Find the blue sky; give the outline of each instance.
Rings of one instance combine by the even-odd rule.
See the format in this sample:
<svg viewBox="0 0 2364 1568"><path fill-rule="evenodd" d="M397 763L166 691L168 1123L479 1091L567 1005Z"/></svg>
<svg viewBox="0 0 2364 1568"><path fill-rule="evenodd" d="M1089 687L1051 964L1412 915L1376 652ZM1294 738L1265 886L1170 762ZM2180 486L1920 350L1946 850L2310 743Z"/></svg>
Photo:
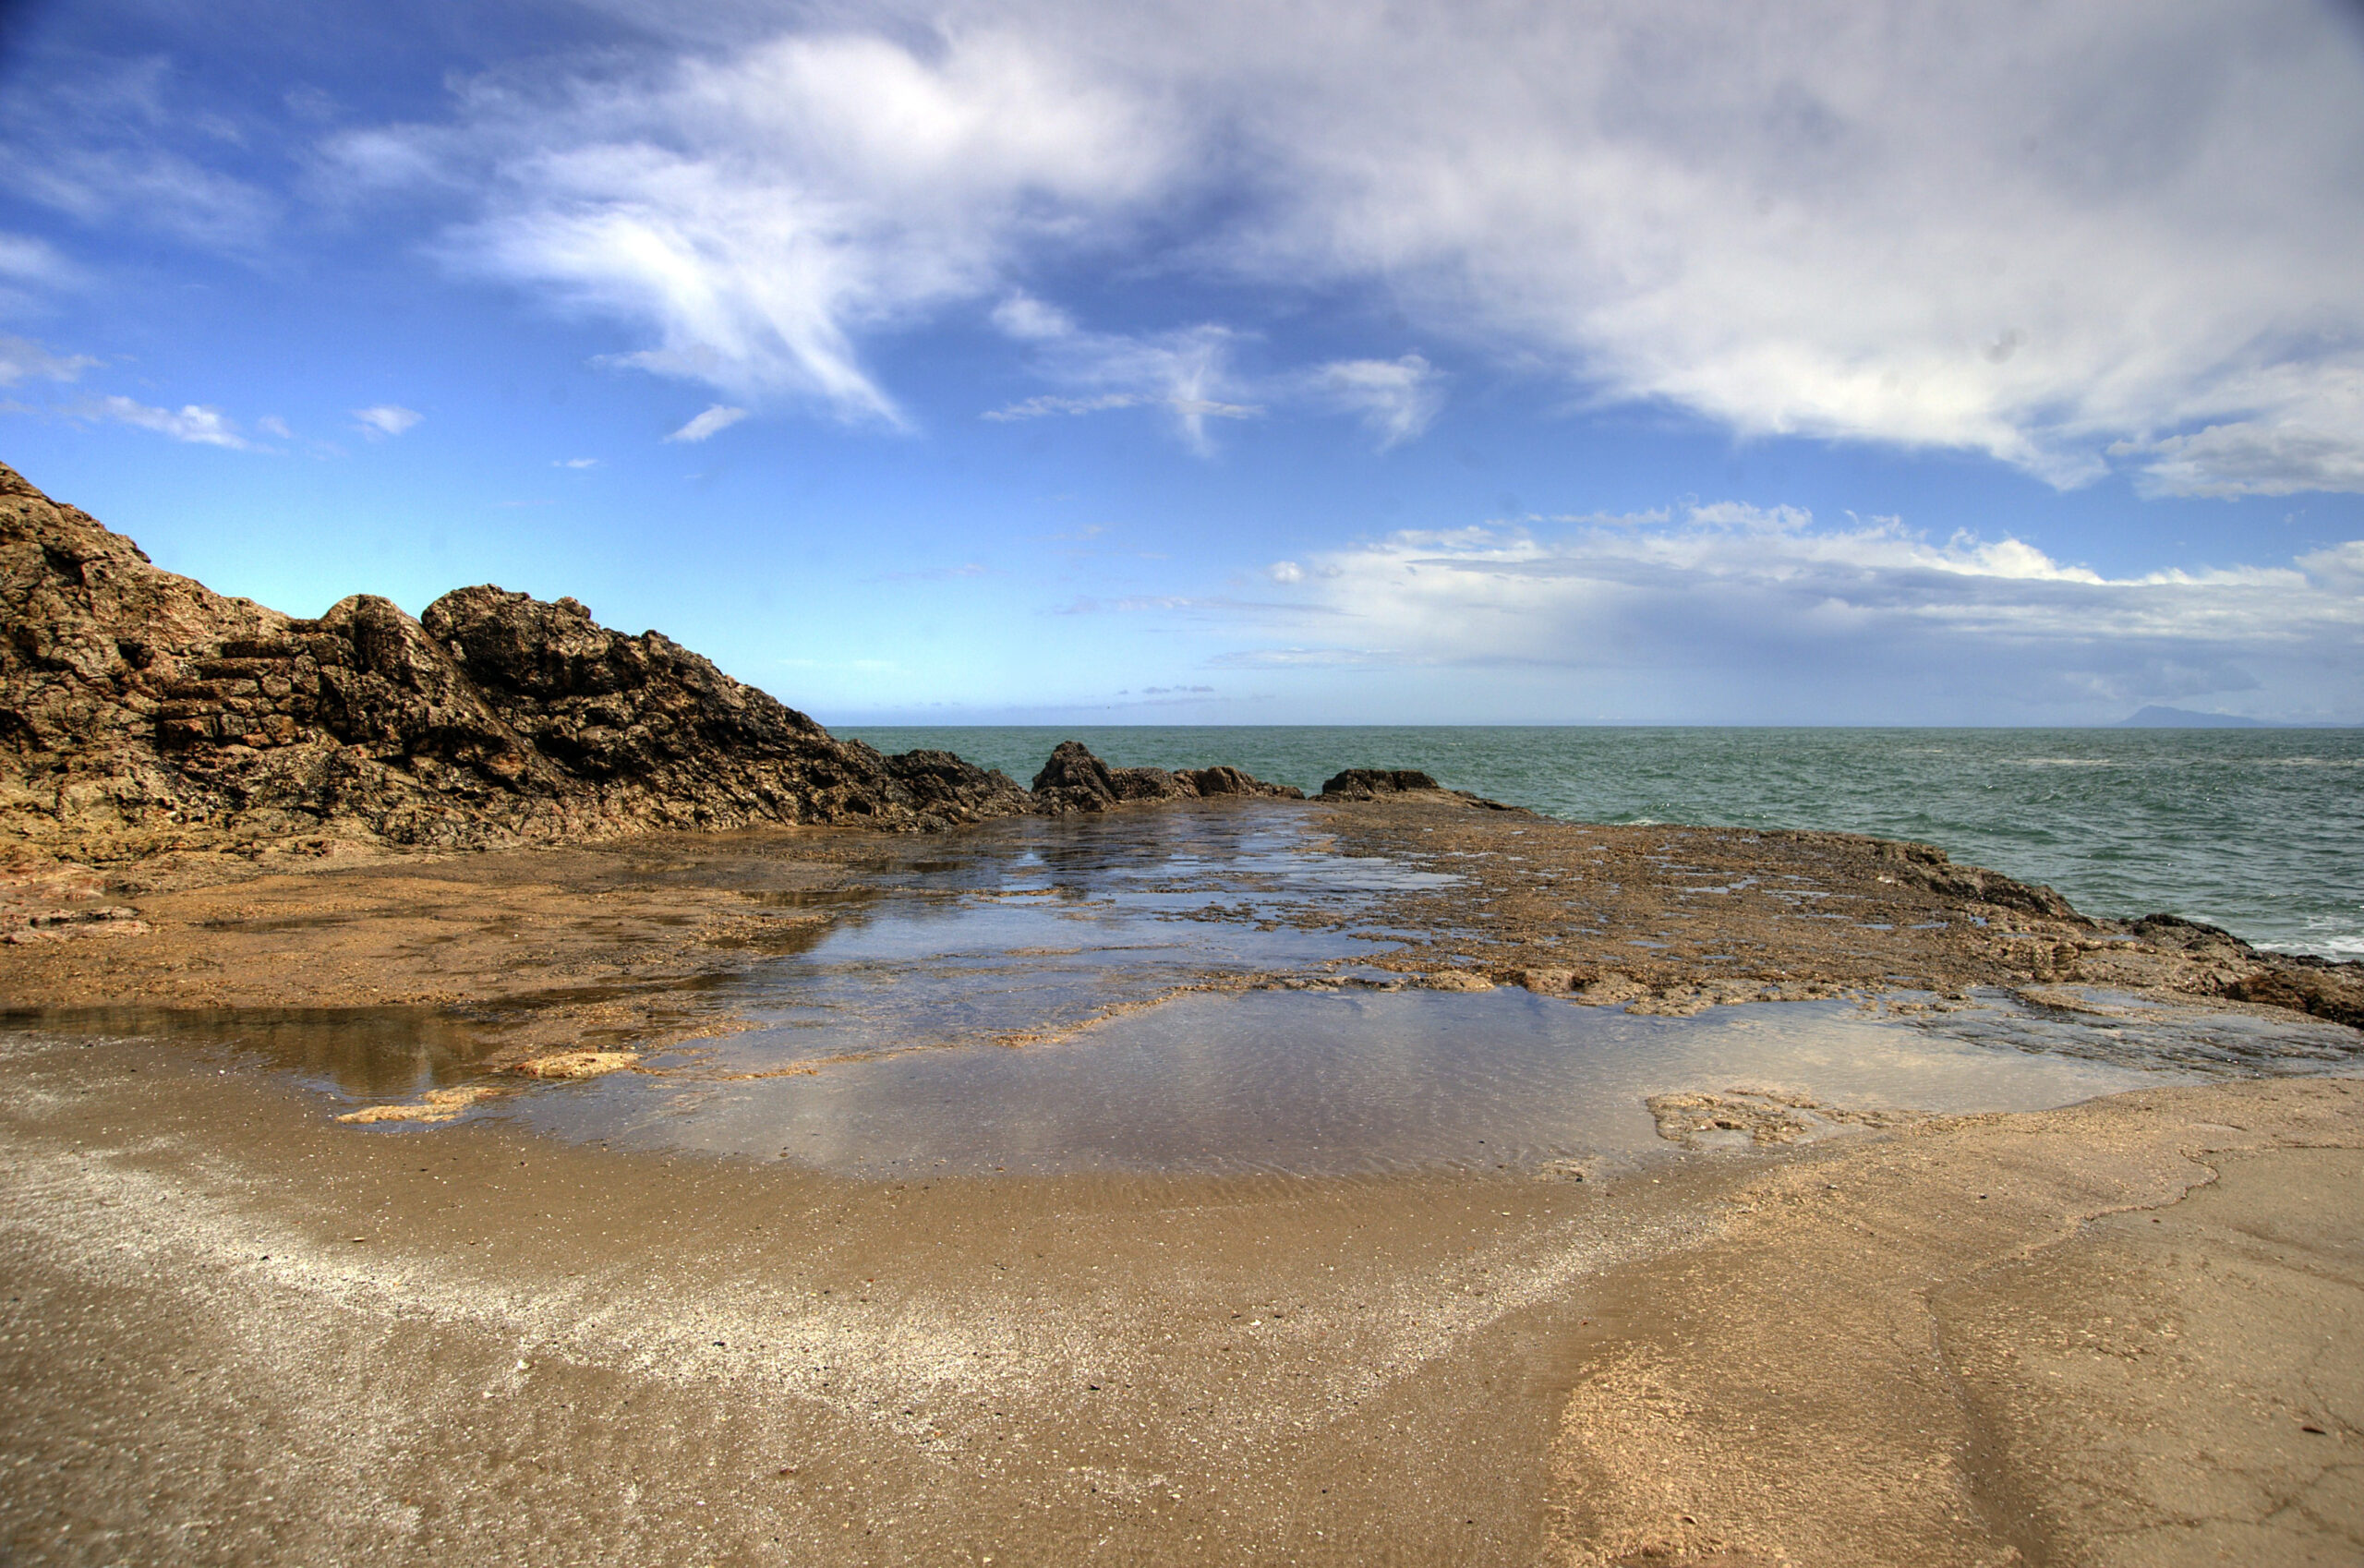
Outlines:
<svg viewBox="0 0 2364 1568"><path fill-rule="evenodd" d="M2288 720L2364 720L2364 24L2331 3L1866 5L1155 3L334 5L23 0L0 13L0 460L142 542L159 563L300 614L367 589L418 609L446 588L483 581L585 601L610 625L658 628L825 721L2086 723L2155 703Z"/></svg>

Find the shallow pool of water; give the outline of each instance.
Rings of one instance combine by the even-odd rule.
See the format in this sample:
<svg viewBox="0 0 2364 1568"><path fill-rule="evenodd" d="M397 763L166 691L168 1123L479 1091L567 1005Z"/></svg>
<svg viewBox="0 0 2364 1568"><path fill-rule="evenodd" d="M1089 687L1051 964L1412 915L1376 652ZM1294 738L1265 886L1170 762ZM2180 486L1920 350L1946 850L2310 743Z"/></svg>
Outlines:
<svg viewBox="0 0 2364 1568"><path fill-rule="evenodd" d="M1398 937L1373 921L1381 894L1453 881L1449 874L1333 850L1298 812L1253 807L995 826L897 862L860 886L750 898L776 919L730 976L701 984L705 999L758 1027L645 1055L635 1069L590 1081L525 1086L474 1109L573 1140L778 1159L848 1173L1116 1170L1343 1174L1441 1166L1562 1172L1663 1152L1646 1100L1670 1092L1764 1091L1845 1110L1892 1108L1940 1113L2043 1108L2132 1087L2231 1074L2353 1070L2364 1061L2364 1033L2288 1015L2159 1004L2072 986L1981 997L1975 1005L1787 1003L1717 1008L1690 1019L1641 1017L1507 988L1472 994L1417 990L1371 965ZM486 1037L447 1014L397 1008L262 1013L120 1010L0 1017L0 1028L173 1036L247 1054L323 1089L340 1110L482 1079Z"/></svg>

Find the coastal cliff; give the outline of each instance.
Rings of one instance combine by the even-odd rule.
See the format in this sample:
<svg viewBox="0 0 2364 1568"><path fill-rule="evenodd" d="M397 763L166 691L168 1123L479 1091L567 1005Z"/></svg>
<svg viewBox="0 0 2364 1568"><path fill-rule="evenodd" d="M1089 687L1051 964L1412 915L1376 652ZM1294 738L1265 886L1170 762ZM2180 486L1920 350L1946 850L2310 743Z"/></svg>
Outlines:
<svg viewBox="0 0 2364 1568"><path fill-rule="evenodd" d="M1000 816L1100 811L1128 802L1218 795L1297 795L1221 766L1187 773L1109 767L1072 742L1053 756L1033 790L943 751L886 755L822 726L653 630L633 637L597 624L585 606L477 585L442 596L416 619L380 596L354 595L311 621L290 616L156 567L135 543L0 465L0 842L99 862L171 850L317 838L453 849L615 837L652 830L814 823L929 831Z"/></svg>

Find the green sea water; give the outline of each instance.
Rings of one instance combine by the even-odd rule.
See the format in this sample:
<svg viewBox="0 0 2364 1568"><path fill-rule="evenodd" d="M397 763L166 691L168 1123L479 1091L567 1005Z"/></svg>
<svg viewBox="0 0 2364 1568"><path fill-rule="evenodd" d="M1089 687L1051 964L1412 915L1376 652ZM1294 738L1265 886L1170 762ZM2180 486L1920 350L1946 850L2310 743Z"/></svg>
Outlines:
<svg viewBox="0 0 2364 1568"><path fill-rule="evenodd" d="M1114 765L1176 767L1223 763L1314 792L1329 775L1347 766L1418 767L1445 784L1573 820L1834 829L1929 841L1963 861L2055 887L2088 914L2125 917L2164 911L2225 926L2264 947L2364 958L2364 730L1954 730L1272 726L1268 727L852 727L842 730L889 752L945 748L1028 783L1057 741L1079 739Z"/></svg>

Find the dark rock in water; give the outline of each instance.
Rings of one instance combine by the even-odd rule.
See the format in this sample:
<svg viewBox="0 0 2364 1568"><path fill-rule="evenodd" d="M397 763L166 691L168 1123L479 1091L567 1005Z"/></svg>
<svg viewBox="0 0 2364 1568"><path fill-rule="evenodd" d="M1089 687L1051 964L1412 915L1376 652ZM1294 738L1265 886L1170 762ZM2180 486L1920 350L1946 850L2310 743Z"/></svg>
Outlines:
<svg viewBox="0 0 2364 1568"><path fill-rule="evenodd" d="M1519 807L1490 800L1465 790L1445 789L1430 776L1418 770L1351 768L1332 777L1323 785L1320 799L1332 802L1365 802L1408 794L1445 795L1481 809L1533 814Z"/></svg>
<svg viewBox="0 0 2364 1568"><path fill-rule="evenodd" d="M633 638L598 625L582 605L477 587L445 595L417 621L377 596L350 597L315 621L294 618L157 569L136 545L0 466L0 837L84 859L116 860L174 848L215 848L310 834L451 848L762 823L847 823L923 830L1036 809L1016 782L939 752L886 757L861 742L838 741L812 720L652 631Z"/></svg>
<svg viewBox="0 0 2364 1568"><path fill-rule="evenodd" d="M1234 767L1222 766L1174 772L1153 767L1113 768L1076 741L1059 742L1033 781L1034 809L1044 815L1100 813L1131 802L1235 796L1304 799L1299 789L1262 782Z"/></svg>
<svg viewBox="0 0 2364 1568"><path fill-rule="evenodd" d="M1325 781L1321 792L1323 799L1369 800L1381 795L1414 791L1437 791L1441 788L1434 778L1423 772L1408 769L1349 768Z"/></svg>
<svg viewBox="0 0 2364 1568"><path fill-rule="evenodd" d="M2154 946L2189 951L2221 947L2229 953L2247 955L2255 951L2251 945L2221 927L2163 912L2144 916L2130 923L2127 930Z"/></svg>

